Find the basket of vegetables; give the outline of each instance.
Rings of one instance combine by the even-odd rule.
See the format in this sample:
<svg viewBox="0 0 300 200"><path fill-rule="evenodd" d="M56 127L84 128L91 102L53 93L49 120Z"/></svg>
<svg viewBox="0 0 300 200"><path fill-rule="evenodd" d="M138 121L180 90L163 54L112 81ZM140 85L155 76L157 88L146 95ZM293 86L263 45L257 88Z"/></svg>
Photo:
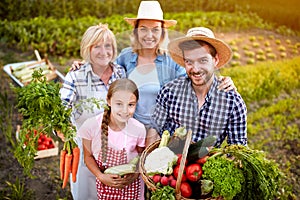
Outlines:
<svg viewBox="0 0 300 200"><path fill-rule="evenodd" d="M244 146L238 145L230 145L219 148L212 147L216 141L216 137L210 136L195 143L191 143L192 133L181 127L172 136L166 131L163 133L162 138L146 148L142 154L139 165L141 176L151 193L151 200L166 199L188 200L195 199L216 199L220 200L223 199L227 200L236 199L271 199L275 197L278 191L281 174L275 162L267 159L263 151L254 150Z"/></svg>

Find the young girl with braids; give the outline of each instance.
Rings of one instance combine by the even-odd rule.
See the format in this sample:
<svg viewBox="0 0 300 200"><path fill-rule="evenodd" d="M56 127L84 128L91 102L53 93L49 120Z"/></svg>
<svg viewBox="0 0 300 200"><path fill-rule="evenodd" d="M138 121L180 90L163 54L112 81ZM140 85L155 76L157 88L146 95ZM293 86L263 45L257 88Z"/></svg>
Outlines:
<svg viewBox="0 0 300 200"><path fill-rule="evenodd" d="M106 174L102 172L109 167L128 163L132 159L144 150L146 134L146 130L143 124L133 118L133 116L139 96L138 89L134 82L128 79L119 79L112 83L107 94L107 101L108 109L105 109L104 113L98 115L85 121L78 131L79 136L83 139L84 160L89 170L96 176L97 194L99 200L106 199L131 200L135 199L137 200L144 199L144 186L138 173L129 174L122 177L118 175Z"/></svg>

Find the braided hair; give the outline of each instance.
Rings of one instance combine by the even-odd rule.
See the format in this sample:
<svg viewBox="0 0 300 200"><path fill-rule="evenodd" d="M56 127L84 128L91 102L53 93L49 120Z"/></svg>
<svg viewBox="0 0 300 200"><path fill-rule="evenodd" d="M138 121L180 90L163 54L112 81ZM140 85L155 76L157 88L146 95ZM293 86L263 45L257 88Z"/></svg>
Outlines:
<svg viewBox="0 0 300 200"><path fill-rule="evenodd" d="M127 91L131 92L135 95L137 102L139 98L139 93L136 85L132 80L125 78L122 79L119 79L113 82L110 86L107 95L107 101L109 101L115 92L120 91ZM109 105L108 106L108 107L104 112L102 121L101 126L101 132L102 130L101 137L101 145L102 159L102 163L106 162L107 155L108 137L108 128L111 118L110 119L111 109Z"/></svg>

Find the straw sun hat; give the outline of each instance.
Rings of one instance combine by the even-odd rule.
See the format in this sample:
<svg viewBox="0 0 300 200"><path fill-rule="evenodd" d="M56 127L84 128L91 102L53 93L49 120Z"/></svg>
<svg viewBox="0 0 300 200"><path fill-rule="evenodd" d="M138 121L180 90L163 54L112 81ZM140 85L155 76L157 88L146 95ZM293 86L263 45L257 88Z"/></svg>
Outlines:
<svg viewBox="0 0 300 200"><path fill-rule="evenodd" d="M163 12L160 5L158 1L141 1L138 11L138 14L136 18L124 18L126 22L128 22L130 25L135 26L137 20L142 19L154 20L163 21L164 23L164 27L167 28L176 24L178 22L175 20L167 20L163 19Z"/></svg>
<svg viewBox="0 0 300 200"><path fill-rule="evenodd" d="M186 36L175 39L168 44L168 50L170 54L170 55L175 62L182 66L185 66L183 56L182 50L179 48L179 44L185 41L196 40L200 40L205 41L213 46L216 50L219 57L219 62L216 66L216 68L220 68L226 64L231 60L232 55L232 51L230 47L227 44L220 40L215 38L214 34L210 29L203 27L196 27L188 30Z"/></svg>

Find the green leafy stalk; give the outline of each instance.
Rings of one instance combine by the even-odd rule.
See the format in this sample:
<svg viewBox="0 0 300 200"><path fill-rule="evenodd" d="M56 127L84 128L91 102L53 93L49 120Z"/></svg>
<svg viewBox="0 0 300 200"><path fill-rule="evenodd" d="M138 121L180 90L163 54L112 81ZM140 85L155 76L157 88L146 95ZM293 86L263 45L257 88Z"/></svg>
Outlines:
<svg viewBox="0 0 300 200"><path fill-rule="evenodd" d="M43 133L53 137L52 130L58 130L63 133L66 141L72 141L76 133L75 125L74 127L70 121L71 113L71 109L66 108L61 101L59 93L60 87L59 83L53 82L47 82L45 77L41 73L41 71L35 70L32 76L33 80L29 84L21 88L12 86L13 90L17 93L17 105L18 111L22 114L23 118L21 130L19 136L19 140L14 152L15 156L24 169L24 172L29 175L34 163L34 157L37 152L37 146L39 134L35 133Z"/></svg>
<svg viewBox="0 0 300 200"><path fill-rule="evenodd" d="M245 180L242 186L242 192L238 193L238 195L234 196L234 199L259 199L266 200L274 198L277 194L280 184L280 180L283 176L282 172L279 169L277 164L273 161L267 159L263 151L254 150L242 145L230 145L220 149L216 148L211 151L214 155L209 158L208 163L203 166L208 169L207 173L212 173L208 171L212 169L210 169L209 163L216 165L215 159L221 156L222 157L230 155L231 159L242 172ZM231 176L233 174L226 172Z"/></svg>

